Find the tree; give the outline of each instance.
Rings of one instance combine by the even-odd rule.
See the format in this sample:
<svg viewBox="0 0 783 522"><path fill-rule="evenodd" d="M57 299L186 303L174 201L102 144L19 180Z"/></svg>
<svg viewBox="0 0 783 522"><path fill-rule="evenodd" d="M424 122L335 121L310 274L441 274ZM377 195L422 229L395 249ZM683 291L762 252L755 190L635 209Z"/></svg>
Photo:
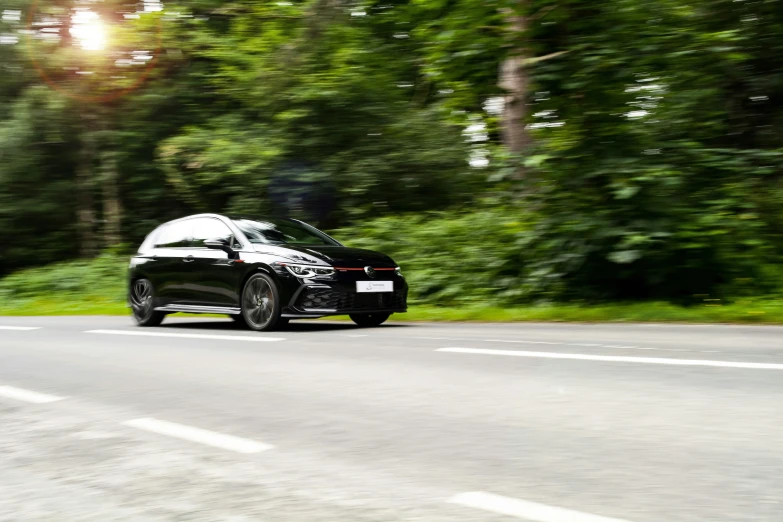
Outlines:
<svg viewBox="0 0 783 522"><path fill-rule="evenodd" d="M438 121L439 116L426 108L426 97L416 83L419 66L407 51L410 44L387 31L385 13L359 11L336 2L311 1L289 6L259 2L223 5L196 4L192 8L193 17L181 27L181 50L190 62L198 64L209 92L191 108L191 124L159 146L159 163L179 196L200 210L223 208L236 212L294 212L325 223L345 222L349 216L367 216L387 212L441 207L461 199L461 188L471 183L459 127ZM283 191L298 196L281 199L275 195ZM209 22L197 17L208 12Z"/></svg>

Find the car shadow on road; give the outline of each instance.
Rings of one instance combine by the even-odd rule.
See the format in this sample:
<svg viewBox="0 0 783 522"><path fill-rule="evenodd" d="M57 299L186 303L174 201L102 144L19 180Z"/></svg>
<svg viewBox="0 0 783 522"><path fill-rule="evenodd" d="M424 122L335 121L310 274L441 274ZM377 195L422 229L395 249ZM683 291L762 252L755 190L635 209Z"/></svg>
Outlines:
<svg viewBox="0 0 783 522"><path fill-rule="evenodd" d="M362 328L351 322L324 321L316 320L295 320L275 332L317 332L340 331L360 331L408 327L412 325L393 323L373 328ZM191 318L179 317L166 318L162 326L168 328L175 328L195 330L208 330L227 331L248 332L251 331L229 319L225 320L221 319L209 318L195 320Z"/></svg>

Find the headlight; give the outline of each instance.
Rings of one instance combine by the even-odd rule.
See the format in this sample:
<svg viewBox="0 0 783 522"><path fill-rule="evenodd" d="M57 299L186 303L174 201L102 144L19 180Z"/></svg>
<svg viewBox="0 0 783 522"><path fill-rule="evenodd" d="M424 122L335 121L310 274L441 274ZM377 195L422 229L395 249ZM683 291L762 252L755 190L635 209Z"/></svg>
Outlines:
<svg viewBox="0 0 783 522"><path fill-rule="evenodd" d="M285 263L277 263L281 266L285 267L288 272L297 277L302 278L328 278L334 275L335 271L334 268L314 265L295 264Z"/></svg>

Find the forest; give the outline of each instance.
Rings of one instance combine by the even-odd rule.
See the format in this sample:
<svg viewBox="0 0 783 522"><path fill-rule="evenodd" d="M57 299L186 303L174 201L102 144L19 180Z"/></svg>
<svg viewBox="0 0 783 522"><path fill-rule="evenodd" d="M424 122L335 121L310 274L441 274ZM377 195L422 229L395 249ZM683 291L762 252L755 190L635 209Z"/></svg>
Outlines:
<svg viewBox="0 0 783 522"><path fill-rule="evenodd" d="M386 251L407 271L415 303L458 307L484 303L499 307L552 303L664 302L687 305L773 298L781 294L783 267L783 4L778 0L424 0L156 1L0 0L0 278L0 300L23 296L35 286L30 269L41 275L60 266L123 266L147 233L163 221L198 212L298 217L351 245ZM121 282L121 272L107 267L107 274Z"/></svg>

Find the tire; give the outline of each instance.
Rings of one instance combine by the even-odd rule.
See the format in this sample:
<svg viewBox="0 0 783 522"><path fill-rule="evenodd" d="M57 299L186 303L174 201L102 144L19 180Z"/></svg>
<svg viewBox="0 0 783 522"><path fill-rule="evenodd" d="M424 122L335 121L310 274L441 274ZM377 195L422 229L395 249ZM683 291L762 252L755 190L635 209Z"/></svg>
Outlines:
<svg viewBox="0 0 783 522"><path fill-rule="evenodd" d="M236 323L240 326L245 328L247 327L247 323L246 322L241 314L232 314L228 316Z"/></svg>
<svg viewBox="0 0 783 522"><path fill-rule="evenodd" d="M372 313L370 314L352 314L349 316L354 323L361 327L376 327L382 324L390 317L391 313Z"/></svg>
<svg viewBox="0 0 783 522"><path fill-rule="evenodd" d="M148 279L142 278L134 281L131 286L130 291L130 302L133 316L139 326L148 327L159 326L165 317L165 313L154 310L154 302L155 300L154 289L151 282Z"/></svg>
<svg viewBox="0 0 783 522"><path fill-rule="evenodd" d="M240 326L244 328L248 328L248 325L244 318L242 314L232 314L228 316ZM284 327L288 325L289 319L281 317L276 324L276 328L280 328Z"/></svg>
<svg viewBox="0 0 783 522"><path fill-rule="evenodd" d="M241 318L249 329L256 331L267 331L272 330L276 327L285 324L281 316L281 306L279 292L273 278L260 272L251 276L246 282L242 292L241 311Z"/></svg>

